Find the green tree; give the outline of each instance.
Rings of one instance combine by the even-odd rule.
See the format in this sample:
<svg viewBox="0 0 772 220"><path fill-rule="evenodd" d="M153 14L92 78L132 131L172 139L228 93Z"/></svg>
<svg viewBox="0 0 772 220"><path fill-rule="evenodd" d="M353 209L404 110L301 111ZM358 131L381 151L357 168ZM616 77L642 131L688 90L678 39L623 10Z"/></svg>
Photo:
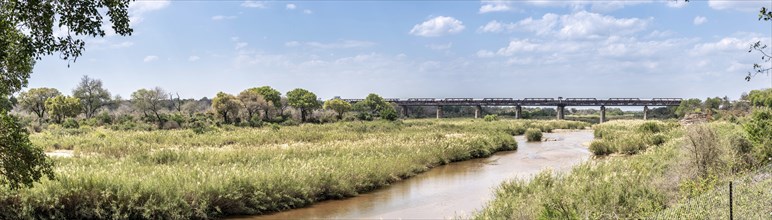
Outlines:
<svg viewBox="0 0 772 220"><path fill-rule="evenodd" d="M376 94L371 93L363 100L354 104L354 110L359 111L360 113L359 119L366 119L372 117L370 116L378 117L389 120L395 120L397 117L391 117L392 111L396 116L396 111L392 105L387 102L380 96ZM383 117L387 115L388 113L388 117Z"/></svg>
<svg viewBox="0 0 772 220"><path fill-rule="evenodd" d="M287 93L288 104L293 107L299 110L301 114L301 122L306 122L306 115L311 111L320 107L320 104L315 94L304 89L298 88L288 92Z"/></svg>
<svg viewBox="0 0 772 220"><path fill-rule="evenodd" d="M703 102L699 99L693 98L695 99L692 99L682 100L681 104L677 107L675 112L678 117L684 117L686 114L691 113L698 111L701 111L702 103Z"/></svg>
<svg viewBox="0 0 772 220"><path fill-rule="evenodd" d="M0 114L0 162L0 185L7 185L12 189L16 189L22 187L31 187L33 183L43 177L54 178L51 161L47 159L42 149L33 146L29 139L27 131L24 127L19 124L17 119L7 114Z"/></svg>
<svg viewBox="0 0 772 220"><path fill-rule="evenodd" d="M343 114L348 111L352 110L352 105L349 103L339 98L335 98L324 102L324 107L322 108L335 111L338 115L338 119L342 119Z"/></svg>
<svg viewBox="0 0 772 220"><path fill-rule="evenodd" d="M160 112L164 107L165 100L166 96L166 92L158 86L154 88L149 90L145 89L140 89L136 91L131 94L132 102L132 106L137 110L141 111L146 118L149 117L149 113L153 114L160 128L164 122Z"/></svg>
<svg viewBox="0 0 772 220"><path fill-rule="evenodd" d="M282 100L281 93L278 91L269 86L264 86L255 88L255 89L260 95L262 95L264 100L270 102L275 108L279 109L283 108L282 104ZM264 116L266 120L268 119L270 108L264 108Z"/></svg>
<svg viewBox="0 0 772 220"><path fill-rule="evenodd" d="M62 123L65 118L71 117L75 117L81 113L82 107L81 101L78 98L60 95L46 100L45 106L50 115L56 123Z"/></svg>
<svg viewBox="0 0 772 220"><path fill-rule="evenodd" d="M763 107L761 108L754 109L748 121L743 124L744 129L748 134L750 140L755 143L754 150L756 157L761 161L772 162L772 138L772 114L772 108Z"/></svg>
<svg viewBox="0 0 772 220"><path fill-rule="evenodd" d="M747 98L751 105L758 107L772 107L772 89L768 89L764 90L753 90L749 93Z"/></svg>
<svg viewBox="0 0 772 220"><path fill-rule="evenodd" d="M77 87L73 91L73 96L78 98L82 101L83 107L83 111L87 118L91 118L100 108L108 104L109 104L111 96L109 92L103 88L103 84L101 80L89 78L89 77L84 75L81 80Z"/></svg>
<svg viewBox="0 0 772 220"><path fill-rule="evenodd" d="M223 92L219 92L212 100L212 108L214 112L218 115L222 116L224 123L231 123L231 118L236 117L238 114L242 106L241 102L234 96Z"/></svg>
<svg viewBox="0 0 772 220"><path fill-rule="evenodd" d="M31 112L38 116L39 119L43 119L46 112L45 103L47 99L55 97L62 94L56 89L52 88L34 88L27 91L20 93L19 98L19 107L24 110Z"/></svg>
<svg viewBox="0 0 772 220"><path fill-rule="evenodd" d="M266 110L270 108L270 102L266 101L257 88L252 88L243 91L239 93L238 98L241 102L245 109L247 114L247 120L251 120L254 114L259 114L260 109L266 109ZM266 120L267 118L268 110L265 112Z"/></svg>
<svg viewBox="0 0 772 220"><path fill-rule="evenodd" d="M128 14L129 0L98 0L73 2L69 1L42 1L4 0L0 5L0 100L4 100L11 94L26 86L36 60L58 52L60 58L74 61L83 51L85 43L82 39L105 36L103 18L109 18L113 30L119 35L130 35L132 31L130 27ZM0 125L0 135L3 139L0 149L0 163L3 167L1 183L10 185L13 189L19 186L29 186L45 174L50 176L51 165L41 151L32 147L25 132L20 130L15 118L7 115L8 105L0 110L0 117L3 121ZM54 26L63 28L65 34L54 34Z"/></svg>

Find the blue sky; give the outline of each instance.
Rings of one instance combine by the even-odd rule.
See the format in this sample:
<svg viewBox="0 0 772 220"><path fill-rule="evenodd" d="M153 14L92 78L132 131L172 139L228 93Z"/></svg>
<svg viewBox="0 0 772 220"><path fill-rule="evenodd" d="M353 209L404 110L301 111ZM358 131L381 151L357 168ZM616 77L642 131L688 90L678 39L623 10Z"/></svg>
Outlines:
<svg viewBox="0 0 772 220"><path fill-rule="evenodd" d="M687 4L670 1L520 1L135 1L130 8L134 33L131 37L110 35L99 39L88 39L85 53L70 67L56 56L46 57L36 65L29 87L52 87L69 94L83 74L100 79L111 92L126 98L136 89L158 87L191 98L211 97L220 91L236 94L246 88L269 85L284 93L295 88L306 88L325 100L335 96L355 98L377 93L385 97L510 97L515 98L538 97L683 97L729 96L736 99L744 91L770 87L770 76L760 75L749 83L742 80L761 54L747 52L749 43L761 40L771 45L772 23L757 21L758 9L762 6L772 7L772 1L693 1Z"/></svg>

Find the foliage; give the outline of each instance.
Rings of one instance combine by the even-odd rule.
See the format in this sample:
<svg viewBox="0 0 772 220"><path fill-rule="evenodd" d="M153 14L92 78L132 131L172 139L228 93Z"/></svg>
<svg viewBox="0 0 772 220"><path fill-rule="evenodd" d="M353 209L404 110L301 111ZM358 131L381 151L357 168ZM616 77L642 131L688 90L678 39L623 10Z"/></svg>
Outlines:
<svg viewBox="0 0 772 220"><path fill-rule="evenodd" d="M261 86L263 87L258 87L253 89L258 92L265 100L271 102L276 108L280 108L282 106L281 99L281 93L278 91L269 86Z"/></svg>
<svg viewBox="0 0 772 220"><path fill-rule="evenodd" d="M20 93L19 98L19 102L18 106L22 109L33 113L41 119L44 117L46 112L45 103L48 98L53 98L62 94L56 89L52 88L44 88L34 88L24 92Z"/></svg>
<svg viewBox="0 0 772 220"><path fill-rule="evenodd" d="M140 89L136 91L131 94L132 104L135 109L141 111L146 118L147 118L151 112L155 117L156 122L159 124L159 127L165 122L159 112L164 108L164 102L166 98L166 92L159 87L156 87L150 90L146 89Z"/></svg>
<svg viewBox="0 0 772 220"><path fill-rule="evenodd" d="M258 88L252 88L243 91L239 93L238 98L244 106L244 110L246 110L247 116L246 118L251 121L253 118L253 114L257 114L259 118L259 112L262 108L266 110L270 108L270 104L263 96L259 91ZM266 118L267 116L267 110L266 112Z"/></svg>
<svg viewBox="0 0 772 220"><path fill-rule="evenodd" d="M752 90L748 95L748 100L750 101L751 105L759 107L765 107L772 108L772 89L768 89L764 90Z"/></svg>
<svg viewBox="0 0 772 220"><path fill-rule="evenodd" d="M695 112L700 112L702 107L702 103L700 99L692 98L694 99L690 99L682 100L680 105L677 108L675 112L678 117L683 117L687 114Z"/></svg>
<svg viewBox="0 0 772 220"><path fill-rule="evenodd" d="M304 89L298 88L288 92L287 93L288 104L293 107L299 110L301 114L301 122L306 122L306 117L310 111L317 109L321 106L315 94Z"/></svg>
<svg viewBox="0 0 772 220"><path fill-rule="evenodd" d="M220 91L212 101L212 110L217 114L223 118L223 122L227 123L231 123L231 119L237 116L240 109L242 105L238 99L232 95Z"/></svg>
<svg viewBox="0 0 772 220"><path fill-rule="evenodd" d="M397 116L396 111L392 105L387 102L380 96L376 94L370 93L364 100L360 101L353 105L353 109L358 112L358 118L361 120L371 120L376 117L389 120L396 120ZM387 118L384 116L390 116ZM394 114L392 118L392 113Z"/></svg>
<svg viewBox="0 0 772 220"><path fill-rule="evenodd" d="M719 145L719 137L713 129L706 124L698 124L687 127L685 136L688 144L684 145L691 161L697 169L700 177L707 177L713 169L717 166L716 163L719 162L718 158L721 153Z"/></svg>
<svg viewBox="0 0 772 220"><path fill-rule="evenodd" d="M488 122L496 121L499 120L499 119L498 115L494 114L490 114L485 116L484 115L484 120Z"/></svg>
<svg viewBox="0 0 772 220"><path fill-rule="evenodd" d="M339 98L335 98L324 102L323 108L326 109L335 111L337 114L338 119L342 119L344 113L349 111L352 109L352 105L349 103Z"/></svg>
<svg viewBox="0 0 772 220"><path fill-rule="evenodd" d="M525 131L525 134L527 141L534 141L539 142L537 141L542 141L542 132L540 129L530 128Z"/></svg>
<svg viewBox="0 0 772 220"><path fill-rule="evenodd" d="M0 162L0 185L6 185L14 190L23 187L31 187L33 183L39 181L44 177L53 178L52 162L47 159L42 149L34 147L29 140L27 131L19 124L17 119L9 115L4 111L0 111Z"/></svg>
<svg viewBox="0 0 772 220"><path fill-rule="evenodd" d="M383 109L379 112L380 118L386 120L390 121L394 121L398 119L399 116L398 115L394 107L390 105L387 105L389 106Z"/></svg>
<svg viewBox="0 0 772 220"><path fill-rule="evenodd" d="M101 80L89 78L88 76L84 75L81 79L80 83L77 86L73 91L73 96L81 100L83 109L83 113L85 113L86 118L90 118L102 107L106 105L110 102L111 96L107 89L103 88L103 84Z"/></svg>
<svg viewBox="0 0 772 220"><path fill-rule="evenodd" d="M80 127L80 126L77 120L70 118L67 119L63 121L62 126L64 128L72 128L76 129Z"/></svg>
<svg viewBox="0 0 772 220"><path fill-rule="evenodd" d="M752 141L756 146L753 151L759 161L772 161L772 108L759 108L753 110L753 112L746 123L744 123L744 129L747 133L750 141Z"/></svg>
<svg viewBox="0 0 772 220"><path fill-rule="evenodd" d="M47 99L45 105L45 106L49 113L56 123L62 123L64 119L70 117L74 117L81 113L82 106L80 101L78 98L60 95L55 97Z"/></svg>

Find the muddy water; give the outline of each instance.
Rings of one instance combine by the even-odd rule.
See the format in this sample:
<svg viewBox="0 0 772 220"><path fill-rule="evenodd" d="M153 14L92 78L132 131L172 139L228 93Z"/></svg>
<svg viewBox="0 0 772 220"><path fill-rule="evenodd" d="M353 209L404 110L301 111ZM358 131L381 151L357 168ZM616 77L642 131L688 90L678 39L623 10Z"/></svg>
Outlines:
<svg viewBox="0 0 772 220"><path fill-rule="evenodd" d="M518 177L526 178L548 168L555 170L565 170L578 163L589 158L590 154L585 146L594 138L590 130L583 131L568 131L545 134L546 142L526 142L522 136L516 137L519 147L517 151L498 153L490 157L454 163L434 168L426 172L384 188L347 199L321 202L311 206L268 215L256 216L246 219L307 219L312 218L335 219L417 219L433 219L452 218L456 216L467 216L475 210L480 208L493 197L493 189L505 180Z"/></svg>

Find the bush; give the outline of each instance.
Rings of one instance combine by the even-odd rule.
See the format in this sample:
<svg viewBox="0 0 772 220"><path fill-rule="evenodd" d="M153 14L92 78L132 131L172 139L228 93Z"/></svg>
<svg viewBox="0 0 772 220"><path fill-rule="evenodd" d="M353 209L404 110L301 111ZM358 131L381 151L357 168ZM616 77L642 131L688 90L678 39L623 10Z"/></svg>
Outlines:
<svg viewBox="0 0 772 220"><path fill-rule="evenodd" d="M718 166L720 162L719 158L721 154L720 141L718 134L713 128L705 124L697 124L688 127L685 135L687 143L684 145L690 157L691 161L690 161L697 170L700 177L707 177Z"/></svg>
<svg viewBox="0 0 772 220"><path fill-rule="evenodd" d="M500 119L499 118L498 115L494 114L492 114L484 116L484 120L488 122L496 121Z"/></svg>
<svg viewBox="0 0 772 220"><path fill-rule="evenodd" d="M652 121L647 121L640 125L639 130L649 133L657 133L661 131L662 130L661 126L658 122Z"/></svg>
<svg viewBox="0 0 772 220"><path fill-rule="evenodd" d="M541 141L542 139L542 131L539 129L530 128L526 130L525 134L527 141Z"/></svg>
<svg viewBox="0 0 772 220"><path fill-rule="evenodd" d="M659 146L663 144L667 141L667 137L665 135L661 134L656 134L649 136L648 142L652 145Z"/></svg>
<svg viewBox="0 0 772 220"><path fill-rule="evenodd" d="M758 108L753 110L749 120L743 126L748 135L749 140L755 144L754 155L761 161L772 160L772 131L772 109L768 108Z"/></svg>
<svg viewBox="0 0 772 220"><path fill-rule="evenodd" d="M589 150L595 155L599 156L603 156L608 155L614 152L614 149L610 146L608 142L604 140L594 140L590 145Z"/></svg>
<svg viewBox="0 0 772 220"><path fill-rule="evenodd" d="M630 138L619 139L615 141L616 143L617 148L619 152L629 155L633 155L637 153L646 149L646 146L642 139L635 137L628 137Z"/></svg>
<svg viewBox="0 0 772 220"><path fill-rule="evenodd" d="M299 123L293 119L289 118L291 119L288 119L280 123L283 126L295 126L299 125Z"/></svg>
<svg viewBox="0 0 772 220"><path fill-rule="evenodd" d="M80 127L78 122L75 119L69 118L62 123L62 126L65 128L78 128Z"/></svg>
<svg viewBox="0 0 772 220"><path fill-rule="evenodd" d="M380 111L380 115L381 119L384 119L390 121L394 121L398 119L398 116L396 110L392 107L388 107Z"/></svg>

